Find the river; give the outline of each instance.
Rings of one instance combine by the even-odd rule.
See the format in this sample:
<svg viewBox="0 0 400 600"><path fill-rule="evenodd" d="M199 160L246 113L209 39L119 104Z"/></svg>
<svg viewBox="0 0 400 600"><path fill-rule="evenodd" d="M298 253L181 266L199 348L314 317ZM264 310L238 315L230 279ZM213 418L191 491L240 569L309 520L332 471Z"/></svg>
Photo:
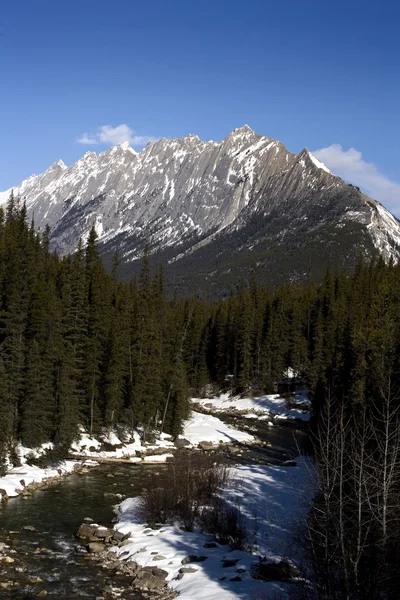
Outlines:
<svg viewBox="0 0 400 600"><path fill-rule="evenodd" d="M144 485L148 471L159 467L142 467L119 464L97 466L84 475L73 474L45 488L40 489L27 499L16 497L0 504L0 542L4 542L17 552L8 555L14 558L14 563L0 565L0 598L26 600L45 596L59 599L92 598L103 597L110 584L127 589L122 598L142 598L140 593L129 588L125 577L112 577L95 562L87 560L87 555L74 534L85 517L90 517L99 523L110 527L114 516L113 505L120 502L120 498L109 494L119 494L124 497L139 495ZM265 462L277 464L296 455L297 445L304 446L305 434L289 428L281 427L270 428L259 423L246 423L247 427L252 428L264 442L264 447L253 450L244 450L240 456L225 451L227 458L236 462ZM13 582L15 586L5 588L1 586Z"/></svg>

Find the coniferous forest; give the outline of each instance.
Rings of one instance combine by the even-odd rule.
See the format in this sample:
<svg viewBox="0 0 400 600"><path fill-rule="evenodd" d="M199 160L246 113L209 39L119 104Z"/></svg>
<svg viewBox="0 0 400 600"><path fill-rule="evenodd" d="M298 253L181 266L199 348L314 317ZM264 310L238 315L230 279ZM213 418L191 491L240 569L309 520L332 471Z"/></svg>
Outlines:
<svg viewBox="0 0 400 600"><path fill-rule="evenodd" d="M62 258L50 250L50 231L39 232L27 220L26 209L12 195L5 211L0 211L0 457L12 456L17 441L31 448L51 440L58 449L67 449L82 425L93 434L122 423L133 431L139 426L145 437L154 428L178 435L189 412L189 396L203 393L206 385L239 393L273 392L287 367L299 373L309 388L313 411L311 434L319 476L319 492L310 514L306 548L316 574L317 598L364 598L397 598L393 581L399 578L400 523L400 267L380 260L366 262L360 258L353 274L327 272L321 284L289 284L273 289L261 289L253 279L247 289L213 304L194 298L168 300L163 270L151 264L146 250L139 278L126 282L120 281L118 256L107 273L98 254L95 229L73 255Z"/></svg>

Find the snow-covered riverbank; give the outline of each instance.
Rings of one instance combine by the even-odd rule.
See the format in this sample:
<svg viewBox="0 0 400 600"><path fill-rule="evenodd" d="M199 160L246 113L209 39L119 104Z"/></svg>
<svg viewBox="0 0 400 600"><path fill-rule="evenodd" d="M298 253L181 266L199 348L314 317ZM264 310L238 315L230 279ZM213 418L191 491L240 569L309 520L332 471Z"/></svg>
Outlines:
<svg viewBox="0 0 400 600"><path fill-rule="evenodd" d="M149 529L137 516L138 499L127 499L121 504L116 529L123 535L130 535L120 547L114 547L109 550L124 561L133 561L141 567L156 567L166 573L169 587L178 592L180 600L223 600L265 598L271 594L279 592L285 597L288 583L276 581L262 581L253 577L261 556L268 563L283 563L290 568L295 566L299 559L299 551L294 542L294 533L304 521L312 491L312 479L306 458L299 458L295 467L277 467L254 465L239 466L233 469L233 483L223 491L224 500L239 508L247 525L250 547L248 552L234 550L214 542L211 537L198 532L185 532L175 525L166 525L158 529Z"/></svg>
<svg viewBox="0 0 400 600"><path fill-rule="evenodd" d="M276 394L256 397L249 397L233 396L228 393L222 394L213 398L193 398L193 402L201 407L202 410L208 411L214 413L229 413L239 415L245 418L251 418L261 420L273 421L296 420L309 421L311 416L310 410L311 404L305 392L299 391L290 398L284 398L280 395Z"/></svg>
<svg viewBox="0 0 400 600"><path fill-rule="evenodd" d="M28 495L35 485L41 485L49 483L62 476L69 474L82 465L75 461L64 461L59 463L53 468L41 468L37 466L27 464L23 457L21 457L21 466L11 468L7 475L0 478L0 500L26 493Z"/></svg>
<svg viewBox="0 0 400 600"><path fill-rule="evenodd" d="M105 434L100 439L90 435L82 429L79 439L71 445L71 455L84 456L89 460L82 464L86 467L97 465L96 459L107 458L122 458L129 459L132 463L145 464L160 462L164 462L173 457L173 451L176 451L179 444L174 443L169 435L163 434L151 443L142 443L139 431L135 435L133 440L122 430L123 435L118 436L115 432ZM21 466L11 468L7 475L0 477L0 499L15 496L33 488L32 484L38 485L51 481L56 478L72 472L80 466L82 462L68 460L56 463L50 468L43 468L28 464L30 456L40 457L47 449L51 448L51 444L44 444L40 449L31 449L20 446L16 448ZM189 420L185 424L181 440L188 448L196 448L204 442L213 446L238 442L250 443L254 440L253 436L225 424L219 418L193 411ZM109 449L104 451L104 443Z"/></svg>
<svg viewBox="0 0 400 600"><path fill-rule="evenodd" d="M182 434L175 443L168 434L163 433L150 443L143 443L140 432L136 432L133 438L124 428L119 428L118 432L106 432L100 437L91 436L82 428L79 439L72 444L70 454L86 458L90 461L83 466L95 465L96 458L128 459L133 463L144 464L167 461L173 457L173 452L183 446L190 448L210 448L225 444L245 443L250 444L256 441L254 437L248 433L228 425L218 418L215 413L229 413L260 420L297 420L308 421L310 417L309 402L305 395L298 393L292 398L290 408L286 400L277 395L243 398L226 394L213 398L195 398L192 402L203 410L215 414L207 414L193 411L190 418L185 422ZM51 468L43 468L29 464L29 457L38 457L52 446L45 443L40 449L31 449L20 446L16 449L21 466L11 468L7 475L0 478L0 499L15 496L28 489L69 473L78 467L82 462L67 460L54 464Z"/></svg>

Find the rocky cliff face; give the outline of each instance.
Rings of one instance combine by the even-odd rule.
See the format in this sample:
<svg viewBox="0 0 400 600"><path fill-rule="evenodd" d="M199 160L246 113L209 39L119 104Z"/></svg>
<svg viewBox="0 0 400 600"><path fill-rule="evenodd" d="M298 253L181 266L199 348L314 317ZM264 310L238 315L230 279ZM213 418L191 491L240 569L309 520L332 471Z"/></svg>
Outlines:
<svg viewBox="0 0 400 600"><path fill-rule="evenodd" d="M294 156L279 142L260 135L245 126L233 131L222 142L204 142L194 135L172 140L161 139L137 153L124 143L98 155L90 151L68 169L62 161L55 163L42 175L32 176L13 190L27 202L28 212L34 215L35 223L42 228L48 222L52 229L52 243L62 253L74 251L80 236L84 241L94 223L104 256L119 251L127 275L134 270L145 244L149 243L156 260L164 263L175 287L195 291L205 286L209 288L228 285L246 277L253 266L257 275L272 282L320 275L327 265L350 265L360 251L369 254L381 253L385 259L400 257L400 223L383 207L334 175L306 149ZM0 195L0 201L7 199L8 191Z"/></svg>

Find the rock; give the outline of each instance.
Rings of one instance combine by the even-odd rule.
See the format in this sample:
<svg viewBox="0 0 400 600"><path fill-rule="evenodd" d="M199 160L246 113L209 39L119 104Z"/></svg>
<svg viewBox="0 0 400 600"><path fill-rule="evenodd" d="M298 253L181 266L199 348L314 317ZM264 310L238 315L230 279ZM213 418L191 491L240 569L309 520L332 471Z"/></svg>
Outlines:
<svg viewBox="0 0 400 600"><path fill-rule="evenodd" d="M22 479L20 481L21 486L24 488L26 485L25 481L26 480Z"/></svg>
<svg viewBox="0 0 400 600"><path fill-rule="evenodd" d="M156 590L163 589L168 584L165 580L168 575L166 571L161 569L157 567L143 567L137 574L132 584L136 587L144 587L150 590Z"/></svg>
<svg viewBox="0 0 400 600"><path fill-rule="evenodd" d="M48 594L49 593L45 590L43 590L39 592L36 596L36 597L41 598L46 597Z"/></svg>
<svg viewBox="0 0 400 600"><path fill-rule="evenodd" d="M208 542L203 545L204 548L217 548L217 543L213 542Z"/></svg>
<svg viewBox="0 0 400 600"><path fill-rule="evenodd" d="M191 445L189 441L183 438L179 438L174 441L175 448L181 449L187 447Z"/></svg>
<svg viewBox="0 0 400 600"><path fill-rule="evenodd" d="M85 517L83 520L84 523L89 524L94 522L92 518L88 517Z"/></svg>
<svg viewBox="0 0 400 600"><path fill-rule="evenodd" d="M0 583L0 587L4 589L9 589L7 588L13 587L13 582L11 581L7 581L9 582L4 582Z"/></svg>
<svg viewBox="0 0 400 600"><path fill-rule="evenodd" d="M25 530L23 531L36 532L36 528L30 525L26 525L28 526L23 526L21 529Z"/></svg>
<svg viewBox="0 0 400 600"><path fill-rule="evenodd" d="M179 573L183 574L186 573L194 573L198 571L199 570L193 567L183 567L179 569Z"/></svg>
<svg viewBox="0 0 400 600"><path fill-rule="evenodd" d="M202 562L204 561L209 557L205 556L199 556L199 557L195 555L188 555L188 556L183 559L182 558L181 564L183 565L188 564L194 562Z"/></svg>
<svg viewBox="0 0 400 600"><path fill-rule="evenodd" d="M242 581L242 578L238 576L236 576L232 578L231 577L229 581L233 582L237 582Z"/></svg>
<svg viewBox="0 0 400 600"><path fill-rule="evenodd" d="M0 542L0 552L2 552L6 549L10 547L5 543L3 542Z"/></svg>
<svg viewBox="0 0 400 600"><path fill-rule="evenodd" d="M6 556L2 558L2 561L7 564L11 564L15 562L15 559L9 556Z"/></svg>
<svg viewBox="0 0 400 600"><path fill-rule="evenodd" d="M129 538L125 539L123 541L119 543L120 547L126 546L127 545L131 543L133 541Z"/></svg>
<svg viewBox="0 0 400 600"><path fill-rule="evenodd" d="M198 445L200 449L205 450L210 450L214 448L214 444L212 442L206 441L200 441Z"/></svg>
<svg viewBox="0 0 400 600"><path fill-rule="evenodd" d="M286 581L298 576L298 572L297 569L284 560L279 562L260 562L255 568L255 576L260 579L270 580L275 581Z"/></svg>
<svg viewBox="0 0 400 600"><path fill-rule="evenodd" d="M181 580L184 576L184 575L183 573L179 573L176 578L177 580Z"/></svg>
<svg viewBox="0 0 400 600"><path fill-rule="evenodd" d="M16 566L14 569L15 571L19 573L23 573L27 571L28 570L27 567L23 566Z"/></svg>
<svg viewBox="0 0 400 600"><path fill-rule="evenodd" d="M89 524L83 523L78 529L75 535L80 539L84 539L88 540L94 538L92 537L96 535L97 528L98 530L98 525L93 524Z"/></svg>
<svg viewBox="0 0 400 600"><path fill-rule="evenodd" d="M94 535L98 538L108 540L106 539L111 539L112 536L113 538L114 530L103 527L98 527L100 528L97 528Z"/></svg>
<svg viewBox="0 0 400 600"><path fill-rule="evenodd" d="M0 495L2 500L8 500L9 497L6 491L5 490L0 488Z"/></svg>
<svg viewBox="0 0 400 600"><path fill-rule="evenodd" d="M162 555L158 554L155 557L154 555L153 561L166 560L166 557Z"/></svg>
<svg viewBox="0 0 400 600"><path fill-rule="evenodd" d="M121 542L121 543L125 541L130 537L130 533L125 533L125 534L120 531L117 530L113 532L113 539L117 541L117 542Z"/></svg>
<svg viewBox="0 0 400 600"><path fill-rule="evenodd" d="M236 569L236 572L239 573L245 573L247 569L244 567L238 567L240 568Z"/></svg>
<svg viewBox="0 0 400 600"><path fill-rule="evenodd" d="M239 559L222 559L222 566L223 568L234 567L239 561Z"/></svg>
<svg viewBox="0 0 400 600"><path fill-rule="evenodd" d="M99 553L104 551L106 547L104 543L100 542L96 542L94 541L95 542L90 542L87 546L88 549L90 553Z"/></svg>
<svg viewBox="0 0 400 600"><path fill-rule="evenodd" d="M110 473L106 475L108 476L106 477L110 478L114 478L115 476L111 473Z"/></svg>

